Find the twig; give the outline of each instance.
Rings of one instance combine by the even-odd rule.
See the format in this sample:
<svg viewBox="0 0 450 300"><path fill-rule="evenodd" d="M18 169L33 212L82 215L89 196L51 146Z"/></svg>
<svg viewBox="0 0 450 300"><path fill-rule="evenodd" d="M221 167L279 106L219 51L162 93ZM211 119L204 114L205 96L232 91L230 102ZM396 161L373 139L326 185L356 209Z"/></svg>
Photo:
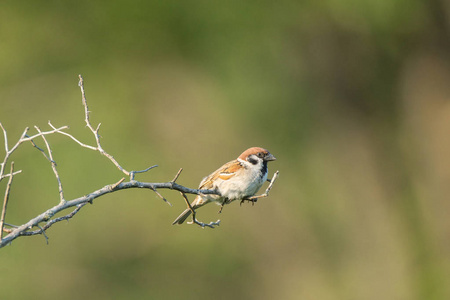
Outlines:
<svg viewBox="0 0 450 300"><path fill-rule="evenodd" d="M212 228L216 228L213 226L219 226L220 224L220 220L215 221L217 222L204 223L196 219L196 212L191 205L185 193L181 192L180 192L190 210L191 210L192 214L192 220L191 222L187 222L187 224L196 224L202 227L203 228L207 227Z"/></svg>
<svg viewBox="0 0 450 300"><path fill-rule="evenodd" d="M49 131L45 131L31 136L27 135L29 129L27 126L19 139L13 147L11 148L8 147L8 141L7 134L5 128L1 124L0 122L0 126L2 129L4 134L5 146L6 153L2 163L0 163L0 181L2 181L2 179L6 177L11 176L11 174L4 174L6 164L9 159L9 158L14 151L23 143L34 139L41 136L52 134L56 132L63 132L62 130L69 128L67 127L69 126L65 126L58 128L53 128L53 130ZM14 176L22 171L18 171L13 174Z"/></svg>
<svg viewBox="0 0 450 300"><path fill-rule="evenodd" d="M7 133L1 122L0 121L0 126L3 132L4 137L5 149L5 153L8 153L8 140Z"/></svg>
<svg viewBox="0 0 450 300"><path fill-rule="evenodd" d="M3 222L4 226L8 226L12 228L18 228L18 226L4 222L4 224ZM13 229L3 227L3 232L10 233L12 230Z"/></svg>
<svg viewBox="0 0 450 300"><path fill-rule="evenodd" d="M0 222L0 240L2 239L3 233L4 223L6 214L7 206L9 198L10 190L13 179L14 176L12 175L14 172L14 162L11 162L11 166L10 173L11 175L9 179L6 187L3 205L1 217Z"/></svg>
<svg viewBox="0 0 450 300"><path fill-rule="evenodd" d="M173 205L155 189L154 190L154 191L160 198L171 206ZM168 183L171 183L173 185L178 178L181 173L183 169L181 167L180 169L175 176L173 180Z"/></svg>
<svg viewBox="0 0 450 300"><path fill-rule="evenodd" d="M39 228L39 230L31 231L27 231L20 234L22 236L29 236L33 235L44 234L45 236L45 231L50 228L50 227L56 223L66 220L68 221L70 219L80 211L82 207L86 205L88 203L86 202L87 203L82 203L78 205L77 206L72 212L64 216L50 220L42 227L38 225L35 226ZM47 242L48 245L48 238L46 238Z"/></svg>
<svg viewBox="0 0 450 300"><path fill-rule="evenodd" d="M86 125L91 131L94 135L96 141L97 147L94 149L98 151L103 155L106 156L117 168L127 176L131 176L129 171L125 170L117 161L113 156L104 151L101 145L100 140L99 130L101 125L101 123L98 124L96 129L93 128L90 121L90 115L89 117L90 112L88 108L85 92L84 87L84 81L81 75L79 75L79 82L78 84L80 88L82 96L82 102L84 107L85 115L85 121ZM75 138L71 138L74 139L75 141Z"/></svg>
<svg viewBox="0 0 450 300"><path fill-rule="evenodd" d="M57 130L55 126L54 127L50 121L48 123L49 126L55 130L56 130L56 132L69 137L70 138L78 144L83 147L86 148L96 151L98 150L97 147L91 146L83 143L74 137L70 134L66 132L58 130Z"/></svg>
<svg viewBox="0 0 450 300"><path fill-rule="evenodd" d="M153 189L153 190L158 197L159 197L164 201L170 206L172 206L172 204L156 190L156 188Z"/></svg>
<svg viewBox="0 0 450 300"><path fill-rule="evenodd" d="M31 139L32 144L39 150L43 153L46 158L50 161L52 168L58 183L58 187L59 191L60 199L61 202L65 202L63 190L61 180L59 174L57 170L57 165L53 158L52 151L48 142L45 136L41 135L42 139L43 139L48 151L48 157L45 153L41 148L37 147L35 143ZM35 129L40 133L42 132L41 131L39 127L35 126Z"/></svg>
<svg viewBox="0 0 450 300"><path fill-rule="evenodd" d="M180 168L179 170L171 182L175 183L178 178L183 170L183 168Z"/></svg>
<svg viewBox="0 0 450 300"><path fill-rule="evenodd" d="M36 225L36 227L38 227L41 231L41 232L43 235L46 241L47 246L49 244L48 240L48 236L46 235L45 231L40 225Z"/></svg>
<svg viewBox="0 0 450 300"><path fill-rule="evenodd" d="M93 134L96 142L96 146L92 146L84 143L79 140L72 135L68 133L61 130L57 130L55 126L48 122L49 126L58 133L67 136L81 146L88 149L100 152L104 156L108 158L121 172L130 177L130 180L134 180L135 174L140 173L146 172L158 166L156 165L148 168L144 170L138 171L128 171L119 164L115 158L104 150L101 145L99 131L101 124L100 122L95 129L92 125L90 119L90 113L87 102L86 95L84 87L84 81L81 75L79 75L79 82L78 84L80 88L82 96L82 103L84 108L85 122L87 127Z"/></svg>
<svg viewBox="0 0 450 300"><path fill-rule="evenodd" d="M113 191L118 187L116 186L119 186L125 179L124 177L120 179L117 183L110 185L110 190Z"/></svg>
<svg viewBox="0 0 450 300"><path fill-rule="evenodd" d="M137 171L132 171L128 172L130 173L130 180L134 180L135 174L138 173L144 173L154 168L158 167L158 165L154 165L152 166L147 168L143 170Z"/></svg>

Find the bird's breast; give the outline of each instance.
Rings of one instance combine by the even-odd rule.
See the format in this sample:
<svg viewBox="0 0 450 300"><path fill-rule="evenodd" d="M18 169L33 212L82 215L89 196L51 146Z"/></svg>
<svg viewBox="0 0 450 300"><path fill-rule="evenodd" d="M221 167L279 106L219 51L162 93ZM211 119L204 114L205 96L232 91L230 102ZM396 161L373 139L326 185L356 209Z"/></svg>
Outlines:
<svg viewBox="0 0 450 300"><path fill-rule="evenodd" d="M261 187L267 178L267 171L264 175L260 172L254 172L250 170L246 170L246 173L235 176L227 180L221 180L217 182L217 188L223 197L233 200L242 199L246 197L255 195Z"/></svg>

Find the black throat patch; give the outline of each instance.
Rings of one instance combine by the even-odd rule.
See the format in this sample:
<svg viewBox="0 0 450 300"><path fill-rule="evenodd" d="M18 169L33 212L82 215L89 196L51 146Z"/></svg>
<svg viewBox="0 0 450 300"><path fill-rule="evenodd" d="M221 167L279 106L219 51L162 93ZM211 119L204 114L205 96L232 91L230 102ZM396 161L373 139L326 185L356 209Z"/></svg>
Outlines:
<svg viewBox="0 0 450 300"><path fill-rule="evenodd" d="M261 173L263 177L268 171L267 161L263 161L263 162L261 169Z"/></svg>

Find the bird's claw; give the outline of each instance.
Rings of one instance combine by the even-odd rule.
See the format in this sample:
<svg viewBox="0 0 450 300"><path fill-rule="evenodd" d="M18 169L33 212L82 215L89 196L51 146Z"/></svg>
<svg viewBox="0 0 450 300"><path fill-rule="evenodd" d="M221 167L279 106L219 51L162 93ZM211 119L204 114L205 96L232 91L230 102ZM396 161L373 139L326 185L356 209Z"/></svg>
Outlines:
<svg viewBox="0 0 450 300"><path fill-rule="evenodd" d="M252 202L252 206L256 203L258 199L256 198L250 198L248 199L243 199L240 201L240 205L241 207L242 203L246 202L244 201Z"/></svg>

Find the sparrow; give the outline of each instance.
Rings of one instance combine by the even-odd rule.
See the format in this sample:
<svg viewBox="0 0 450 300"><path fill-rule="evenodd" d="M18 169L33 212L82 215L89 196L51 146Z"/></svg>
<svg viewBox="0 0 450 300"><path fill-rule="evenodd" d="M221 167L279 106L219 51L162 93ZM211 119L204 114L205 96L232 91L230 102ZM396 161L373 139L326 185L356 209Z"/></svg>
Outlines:
<svg viewBox="0 0 450 300"><path fill-rule="evenodd" d="M242 200L248 197L254 196L267 179L268 173L267 162L276 160L276 158L264 148L257 147L253 147L244 151L238 158L227 163L203 179L199 185L199 189L216 190L221 195L207 194L197 195L191 205L194 210L199 208L211 202L215 203L222 206L236 200ZM181 224L189 217L192 212L190 208L186 208L175 220L172 224Z"/></svg>

